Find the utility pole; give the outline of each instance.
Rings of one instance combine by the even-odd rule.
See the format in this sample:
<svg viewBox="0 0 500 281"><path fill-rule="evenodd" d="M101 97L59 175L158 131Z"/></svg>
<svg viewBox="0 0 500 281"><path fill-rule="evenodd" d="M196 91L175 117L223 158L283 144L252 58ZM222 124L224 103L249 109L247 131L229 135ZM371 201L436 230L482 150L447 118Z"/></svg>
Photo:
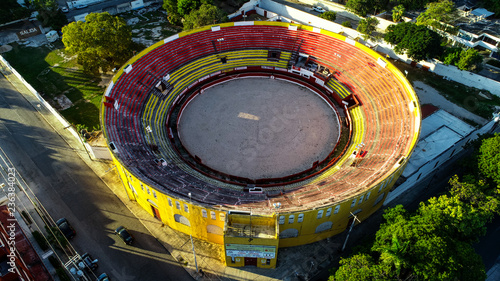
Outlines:
<svg viewBox="0 0 500 281"><path fill-rule="evenodd" d="M360 223L362 222L357 218L356 214L355 216L352 212L350 212L351 214L354 218L354 219L351 225L345 241L344 243L341 251L343 252L345 248L350 234L352 230L354 225L355 225L356 220Z"/></svg>

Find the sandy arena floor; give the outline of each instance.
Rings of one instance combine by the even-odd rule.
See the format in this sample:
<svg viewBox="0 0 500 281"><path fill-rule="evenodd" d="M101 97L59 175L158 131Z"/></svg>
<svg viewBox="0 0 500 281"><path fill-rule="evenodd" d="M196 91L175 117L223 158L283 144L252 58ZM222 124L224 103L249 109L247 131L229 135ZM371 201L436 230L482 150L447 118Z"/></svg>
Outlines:
<svg viewBox="0 0 500 281"><path fill-rule="evenodd" d="M282 177L308 169L315 161L324 159L333 149L339 138L339 123L337 114L322 98L305 88L285 81L262 78L246 78L226 82L206 90L190 102L183 112L178 125L181 142L191 154L200 157L204 164L216 170L233 175L253 179Z"/></svg>

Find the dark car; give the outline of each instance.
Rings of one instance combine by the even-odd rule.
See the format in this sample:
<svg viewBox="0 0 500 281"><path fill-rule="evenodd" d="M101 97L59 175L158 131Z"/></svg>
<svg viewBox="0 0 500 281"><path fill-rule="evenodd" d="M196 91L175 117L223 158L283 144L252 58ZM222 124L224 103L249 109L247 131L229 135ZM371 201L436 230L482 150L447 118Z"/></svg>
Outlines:
<svg viewBox="0 0 500 281"><path fill-rule="evenodd" d="M97 281L110 281L110 280L107 274L106 273L102 273L102 274L98 276Z"/></svg>
<svg viewBox="0 0 500 281"><path fill-rule="evenodd" d="M58 220L57 219L56 224L60 230L67 239L69 239L73 238L76 234L76 232L70 224L66 218L62 218Z"/></svg>
<svg viewBox="0 0 500 281"><path fill-rule="evenodd" d="M95 260L91 257L89 253L86 253L81 256L81 258L79 264L78 264L80 269L84 269L89 271L93 271L97 269L98 265L98 261L96 258Z"/></svg>
<svg viewBox="0 0 500 281"><path fill-rule="evenodd" d="M131 245L134 240L133 236L131 235L125 227L121 226L120 226L115 230L115 234L117 234L126 244Z"/></svg>

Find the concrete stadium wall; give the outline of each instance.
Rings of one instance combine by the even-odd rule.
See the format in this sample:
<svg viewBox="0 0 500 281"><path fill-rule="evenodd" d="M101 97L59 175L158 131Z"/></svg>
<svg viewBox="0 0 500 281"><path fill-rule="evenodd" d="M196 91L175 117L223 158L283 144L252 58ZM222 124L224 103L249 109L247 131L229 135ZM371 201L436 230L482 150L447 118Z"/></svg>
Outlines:
<svg viewBox="0 0 500 281"><path fill-rule="evenodd" d="M360 220L366 219L381 206L390 189L394 184L404 169L418 137L419 131L418 125L415 132L416 136L404 160L391 171L387 173L387 177L371 187L344 200L313 210L304 210L288 212L275 212L280 233L294 233L294 235L279 238L279 247L287 247L308 244L333 236L344 231L352 219L351 213L356 214ZM130 199L135 201L153 216L155 216L155 208L158 212L160 220L174 229L186 233L192 233L196 238L219 244L224 243L224 235L209 232L210 225L224 229L226 223L220 219L227 216L230 208L216 209L201 202L191 202L172 194L167 190L150 186L132 173L118 159L114 158L114 162ZM124 72L129 67L140 58L161 45L174 41L178 38L212 28L208 26L196 30L184 32L172 36L151 46L127 62L117 73L108 87L106 93L110 92L114 84ZM390 63L386 65L397 77L405 87L412 100L416 99L415 94L406 78ZM376 59L381 59L380 55L362 44L357 42L351 42L357 47ZM326 30L320 30L324 34L345 41L346 37ZM269 23L274 26L289 26L289 24L277 22ZM235 23L220 24L221 28L235 25ZM419 118L420 111L418 109L413 112ZM306 26L297 26L308 30L313 28ZM293 9L292 13L303 12ZM182 216L183 220L176 219ZM259 24L266 24L261 22L255 22ZM298 217L302 217L300 223ZM321 227L330 227L325 229Z"/></svg>

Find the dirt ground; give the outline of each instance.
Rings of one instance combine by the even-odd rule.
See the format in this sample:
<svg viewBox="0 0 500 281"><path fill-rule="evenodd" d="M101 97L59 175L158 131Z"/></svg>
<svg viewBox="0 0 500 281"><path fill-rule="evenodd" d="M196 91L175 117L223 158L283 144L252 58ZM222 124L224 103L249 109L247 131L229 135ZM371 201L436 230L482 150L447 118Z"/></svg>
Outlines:
<svg viewBox="0 0 500 281"><path fill-rule="evenodd" d="M179 124L180 139L191 154L200 157L205 165L222 172L252 179L281 177L293 174L310 168L314 162L326 158L333 149L339 138L339 121L336 113L323 99L306 88L284 81L265 78L248 78L229 81L206 90L190 102L183 112Z"/></svg>

